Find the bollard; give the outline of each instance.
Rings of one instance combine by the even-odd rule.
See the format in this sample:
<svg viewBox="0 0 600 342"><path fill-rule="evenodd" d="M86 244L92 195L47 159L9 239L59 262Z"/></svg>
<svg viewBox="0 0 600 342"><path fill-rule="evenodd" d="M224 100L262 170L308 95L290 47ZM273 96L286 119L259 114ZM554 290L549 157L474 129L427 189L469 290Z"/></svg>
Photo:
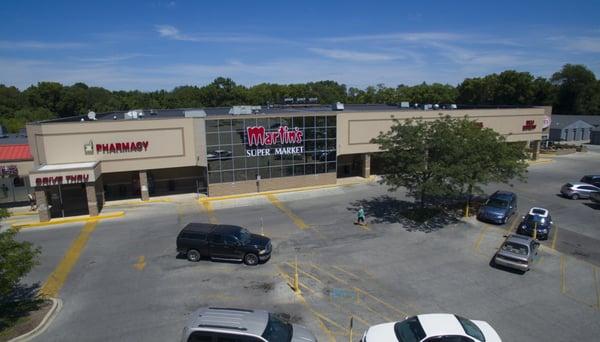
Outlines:
<svg viewBox="0 0 600 342"><path fill-rule="evenodd" d="M469 216L469 203L467 200L467 203L465 207L464 213L465 213L464 217L468 218Z"/></svg>
<svg viewBox="0 0 600 342"><path fill-rule="evenodd" d="M350 321L349 339L350 342L352 342L353 336L353 316L351 316Z"/></svg>
<svg viewBox="0 0 600 342"><path fill-rule="evenodd" d="M298 266L297 255L295 258L295 265L294 284L294 292L298 294L300 294L301 293L299 283L298 270Z"/></svg>
<svg viewBox="0 0 600 342"><path fill-rule="evenodd" d="M537 240L537 222L534 223L533 238L535 240Z"/></svg>

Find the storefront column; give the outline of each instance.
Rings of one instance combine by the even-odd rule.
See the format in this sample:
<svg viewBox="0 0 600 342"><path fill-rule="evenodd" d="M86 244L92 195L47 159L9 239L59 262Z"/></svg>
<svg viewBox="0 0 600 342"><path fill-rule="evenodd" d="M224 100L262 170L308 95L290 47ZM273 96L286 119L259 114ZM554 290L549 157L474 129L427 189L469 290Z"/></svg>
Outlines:
<svg viewBox="0 0 600 342"><path fill-rule="evenodd" d="M371 158L370 154L363 154L361 157L362 161L362 165L361 169L362 177L367 178L371 177L370 176L370 172Z"/></svg>
<svg viewBox="0 0 600 342"><path fill-rule="evenodd" d="M149 200L149 195L148 184L147 173L145 170L139 172L140 189L141 195L141 201L145 201Z"/></svg>
<svg viewBox="0 0 600 342"><path fill-rule="evenodd" d="M50 209L48 205L46 194L43 188L37 187L35 189L35 196L38 213L40 222L46 222L50 220Z"/></svg>
<svg viewBox="0 0 600 342"><path fill-rule="evenodd" d="M533 143L532 154L532 160L536 160L538 159L538 155L540 150L540 140L537 140L532 142Z"/></svg>
<svg viewBox="0 0 600 342"><path fill-rule="evenodd" d="M89 213L90 216L98 216L99 211L98 209L98 205L96 193L96 187L94 182L88 182L85 186L86 191L86 195Z"/></svg>

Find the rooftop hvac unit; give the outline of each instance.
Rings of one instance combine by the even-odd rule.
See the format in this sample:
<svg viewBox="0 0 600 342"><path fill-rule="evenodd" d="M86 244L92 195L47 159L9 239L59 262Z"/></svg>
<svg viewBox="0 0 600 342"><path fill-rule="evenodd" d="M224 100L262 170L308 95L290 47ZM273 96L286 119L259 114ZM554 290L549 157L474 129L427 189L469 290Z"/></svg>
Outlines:
<svg viewBox="0 0 600 342"><path fill-rule="evenodd" d="M93 111L89 111L87 115L88 119L91 120L96 120L96 113Z"/></svg>
<svg viewBox="0 0 600 342"><path fill-rule="evenodd" d="M301 104L305 103L306 102L306 98L302 97L300 98L296 98L296 103Z"/></svg>
<svg viewBox="0 0 600 342"><path fill-rule="evenodd" d="M127 120L134 120L139 118L139 114L137 110L132 110L125 113L124 114L124 119Z"/></svg>
<svg viewBox="0 0 600 342"><path fill-rule="evenodd" d="M424 110L430 110L432 109L432 105L430 104L425 104L423 107Z"/></svg>
<svg viewBox="0 0 600 342"><path fill-rule="evenodd" d="M335 111L343 111L344 109L344 104L340 102L336 102L336 103L332 105L332 110Z"/></svg>
<svg viewBox="0 0 600 342"><path fill-rule="evenodd" d="M194 110L184 110L184 117L188 118L201 117L206 117L207 115L205 111L201 109L196 109Z"/></svg>
<svg viewBox="0 0 600 342"><path fill-rule="evenodd" d="M409 108L410 106L409 102L405 101L404 101L400 103L400 108Z"/></svg>
<svg viewBox="0 0 600 342"><path fill-rule="evenodd" d="M310 97L308 100L308 102L314 104L314 103L318 103L318 98L316 97Z"/></svg>
<svg viewBox="0 0 600 342"><path fill-rule="evenodd" d="M287 104L292 104L294 103L294 99L290 97L286 97L285 99L284 97L284 103Z"/></svg>
<svg viewBox="0 0 600 342"><path fill-rule="evenodd" d="M450 104L450 109L457 109L457 105L455 104Z"/></svg>
<svg viewBox="0 0 600 342"><path fill-rule="evenodd" d="M261 106L234 106L229 110L229 114L234 115L242 115L255 114L260 112L261 108Z"/></svg>
<svg viewBox="0 0 600 342"><path fill-rule="evenodd" d="M433 110L434 109L436 110L440 108L439 104L434 104L433 106Z"/></svg>

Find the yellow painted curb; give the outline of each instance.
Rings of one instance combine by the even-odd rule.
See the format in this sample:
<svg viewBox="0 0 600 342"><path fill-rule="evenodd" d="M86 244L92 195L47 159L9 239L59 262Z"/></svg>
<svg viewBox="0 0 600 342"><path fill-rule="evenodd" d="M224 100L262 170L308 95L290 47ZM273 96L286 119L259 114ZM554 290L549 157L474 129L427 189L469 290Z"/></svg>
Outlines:
<svg viewBox="0 0 600 342"><path fill-rule="evenodd" d="M203 202L218 201L234 199L255 197L260 196L265 196L277 194L298 192L315 190L332 188L337 187L342 187L360 184L364 184L375 180L375 178L370 178L363 181L355 182L343 184L329 184L317 186L313 186L297 188L286 189L257 192L241 194L230 195L210 197L203 197L197 200L201 203Z"/></svg>
<svg viewBox="0 0 600 342"><path fill-rule="evenodd" d="M16 213L10 212L10 216L12 217L23 216L31 216L38 215L38 212L36 211L32 211L34 212L18 212Z"/></svg>
<svg viewBox="0 0 600 342"><path fill-rule="evenodd" d="M119 211L117 212L92 217L88 215L73 217L52 219L47 222L36 222L20 224L15 224L11 225L12 228L19 229L23 229L46 226L78 222L82 222L95 221L105 219L116 218L125 216L125 211Z"/></svg>
<svg viewBox="0 0 600 342"><path fill-rule="evenodd" d="M163 199L152 199L144 201L136 201L138 200L114 204L108 204L104 206L106 207L114 207L132 205L143 205L149 203L170 203L174 201L170 198L167 198Z"/></svg>

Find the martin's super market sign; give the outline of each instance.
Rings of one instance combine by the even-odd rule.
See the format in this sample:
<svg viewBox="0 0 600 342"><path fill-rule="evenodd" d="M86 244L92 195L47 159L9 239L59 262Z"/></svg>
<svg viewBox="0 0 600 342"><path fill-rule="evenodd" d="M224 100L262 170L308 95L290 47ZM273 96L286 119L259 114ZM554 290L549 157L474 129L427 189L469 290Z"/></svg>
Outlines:
<svg viewBox="0 0 600 342"><path fill-rule="evenodd" d="M246 133L247 143L249 147L255 146L263 148L246 149L246 153L248 157L257 156L282 155L299 154L304 153L304 146L270 147L273 145L298 145L303 143L303 132L296 126L292 131L286 126L281 126L275 131L267 132L264 126L252 126L247 128Z"/></svg>

